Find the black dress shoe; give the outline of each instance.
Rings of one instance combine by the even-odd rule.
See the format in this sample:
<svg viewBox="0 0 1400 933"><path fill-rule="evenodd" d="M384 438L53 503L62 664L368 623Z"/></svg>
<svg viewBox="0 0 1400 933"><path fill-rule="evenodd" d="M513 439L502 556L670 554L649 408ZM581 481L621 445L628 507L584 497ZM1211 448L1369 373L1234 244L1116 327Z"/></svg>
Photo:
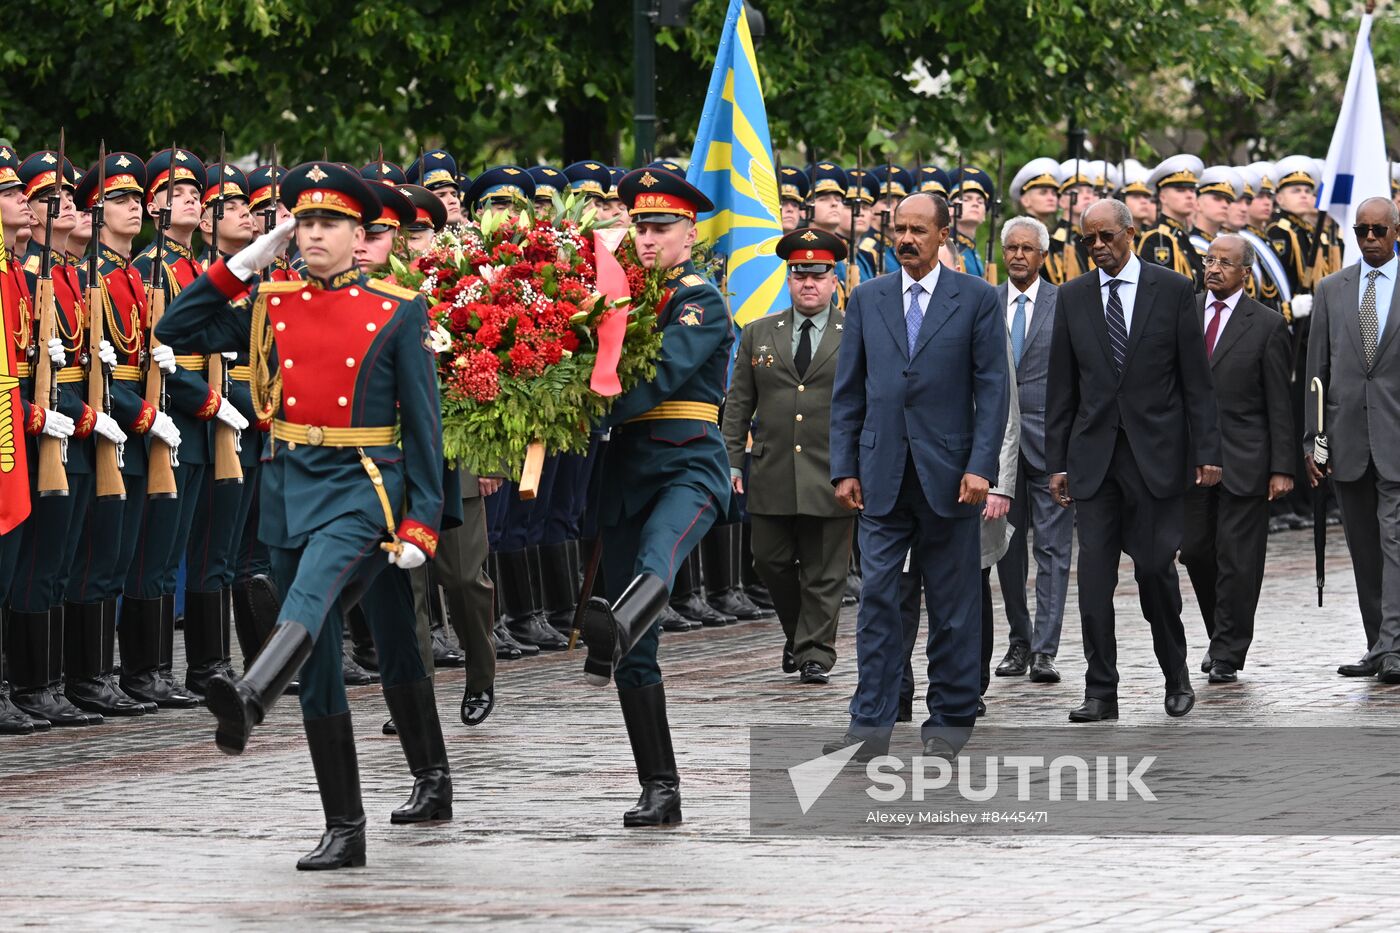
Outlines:
<svg viewBox="0 0 1400 933"><path fill-rule="evenodd" d="M767 587L760 583L751 583L745 587L744 591L746 596L756 605L764 609L773 610L774 606L772 600L771 594Z"/></svg>
<svg viewBox="0 0 1400 933"><path fill-rule="evenodd" d="M976 708L976 716L980 718L986 715L987 709L984 699L979 697Z"/></svg>
<svg viewBox="0 0 1400 933"><path fill-rule="evenodd" d="M1016 644L1010 646L1005 656L995 670L996 676L1021 676L1026 674L1028 666L1028 660L1030 653L1027 646Z"/></svg>
<svg viewBox="0 0 1400 933"><path fill-rule="evenodd" d="M852 745L863 743L858 751L852 756L855 761L866 762L889 753L888 737L860 736L848 732L838 739L823 745L823 753L828 755L839 751Z"/></svg>
<svg viewBox="0 0 1400 933"><path fill-rule="evenodd" d="M563 650L568 647L568 640L549 624L545 615L541 612L532 612L525 616L508 619L506 624L516 641L533 645L542 650L552 651Z"/></svg>
<svg viewBox="0 0 1400 933"><path fill-rule="evenodd" d="M818 662L812 661L802 665L800 676L800 683L805 684L829 684L829 676L827 672Z"/></svg>
<svg viewBox="0 0 1400 933"><path fill-rule="evenodd" d="M1182 717L1189 713L1194 706L1195 698L1194 690L1187 685L1183 693L1179 688L1173 688L1178 691L1168 694L1164 701L1165 710L1170 717L1177 718Z"/></svg>
<svg viewBox="0 0 1400 933"><path fill-rule="evenodd" d="M1201 672L1208 674L1210 673L1213 664L1213 660L1208 651L1203 656L1200 666Z"/></svg>
<svg viewBox="0 0 1400 933"><path fill-rule="evenodd" d="M786 642L783 648L782 657L782 671L789 674L797 672L797 665L794 652L793 647L791 642Z"/></svg>
<svg viewBox="0 0 1400 933"><path fill-rule="evenodd" d="M385 721L382 727L382 734L390 736L394 736L398 735L398 730L393 718L391 717Z"/></svg>
<svg viewBox="0 0 1400 933"><path fill-rule="evenodd" d="M1337 669L1338 674L1345 677L1368 677L1376 675L1379 667L1374 663L1364 658L1354 663L1340 665Z"/></svg>
<svg viewBox="0 0 1400 933"><path fill-rule="evenodd" d="M1379 681L1388 684L1400 684L1400 656L1392 654L1383 657L1376 676Z"/></svg>
<svg viewBox="0 0 1400 933"><path fill-rule="evenodd" d="M1214 660L1210 666L1208 682L1213 684L1234 683L1238 680L1237 672L1233 665L1221 660Z"/></svg>
<svg viewBox="0 0 1400 933"><path fill-rule="evenodd" d="M957 758L957 751L951 744L944 739L937 736L931 736L923 742L922 754L926 757L940 758L951 763Z"/></svg>
<svg viewBox="0 0 1400 933"><path fill-rule="evenodd" d="M431 629L433 660L434 668L450 668L461 667L465 665L465 655L451 644L446 635L446 631L445 627Z"/></svg>
<svg viewBox="0 0 1400 933"><path fill-rule="evenodd" d="M668 604L663 610L659 618L662 631L678 633L687 632L701 628L701 624L697 622L693 623L679 614Z"/></svg>
<svg viewBox="0 0 1400 933"><path fill-rule="evenodd" d="M719 612L706 601L698 590L681 599L672 600L671 606L677 613L691 622L707 627L719 627L734 624L738 621L737 617Z"/></svg>
<svg viewBox="0 0 1400 933"><path fill-rule="evenodd" d="M1054 664L1054 656L1044 653L1033 653L1029 670L1029 678L1032 682L1041 683L1057 683L1061 681L1061 676Z"/></svg>
<svg viewBox="0 0 1400 933"><path fill-rule="evenodd" d="M532 644L528 645L515 639L513 635L507 627L503 618L498 618L493 630L493 636L498 647L498 658L503 658L499 647L504 646L511 651L518 652L515 657L508 657L503 659L512 660L522 656L533 656L540 653L540 649Z"/></svg>
<svg viewBox="0 0 1400 933"><path fill-rule="evenodd" d="M908 699L901 697L899 701L898 711L896 719L897 722L912 722L912 699Z"/></svg>
<svg viewBox="0 0 1400 933"><path fill-rule="evenodd" d="M1080 723L1105 721L1118 719L1118 705L1116 700L1106 700L1095 698L1085 698L1081 706L1069 712L1069 721Z"/></svg>
<svg viewBox="0 0 1400 933"><path fill-rule="evenodd" d="M360 664L349 650L343 650L342 655L342 661L343 681L346 686L362 686L380 682L377 673L372 673Z"/></svg>
<svg viewBox="0 0 1400 933"><path fill-rule="evenodd" d="M489 687L480 693L468 691L464 693L461 705L460 715L463 723L470 726L476 726L483 722L490 714L494 708L494 687Z"/></svg>

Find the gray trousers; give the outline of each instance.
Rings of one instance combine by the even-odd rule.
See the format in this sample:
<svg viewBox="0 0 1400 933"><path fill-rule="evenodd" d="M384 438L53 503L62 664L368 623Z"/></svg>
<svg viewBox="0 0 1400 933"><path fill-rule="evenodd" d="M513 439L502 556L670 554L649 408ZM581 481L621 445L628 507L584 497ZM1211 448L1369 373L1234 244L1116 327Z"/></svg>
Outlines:
<svg viewBox="0 0 1400 933"><path fill-rule="evenodd" d="M1334 482L1346 541L1351 556L1358 597L1368 648L1366 659L1377 663L1386 655L1400 653L1400 483L1381 479L1372 461L1358 481Z"/></svg>
<svg viewBox="0 0 1400 933"><path fill-rule="evenodd" d="M484 571L488 551L484 499L478 497L463 500L464 524L443 532L430 576L426 567L414 572L413 578L416 615L421 644L426 644L431 671L431 638L426 636L429 620L429 582L435 582L439 586L446 604L446 614L466 657L466 692L481 692L493 685L496 666L495 644L492 632L494 623L494 587Z"/></svg>
<svg viewBox="0 0 1400 933"><path fill-rule="evenodd" d="M769 590L781 624L798 666L814 661L830 671L836 659L835 642L851 551L855 516L830 518L798 515L751 515L753 560L756 573Z"/></svg>
<svg viewBox="0 0 1400 933"><path fill-rule="evenodd" d="M1008 550L997 564L997 573L1010 629L1009 645L1026 647L1034 653L1057 655L1067 594L1074 519L1073 510L1059 507L1050 495L1048 474L1034 471L1022 456L1014 497L1008 518L1013 530ZM1033 545L1037 569L1035 588L1036 604L1035 620L1032 627L1026 592L1029 570L1027 528L1034 528Z"/></svg>

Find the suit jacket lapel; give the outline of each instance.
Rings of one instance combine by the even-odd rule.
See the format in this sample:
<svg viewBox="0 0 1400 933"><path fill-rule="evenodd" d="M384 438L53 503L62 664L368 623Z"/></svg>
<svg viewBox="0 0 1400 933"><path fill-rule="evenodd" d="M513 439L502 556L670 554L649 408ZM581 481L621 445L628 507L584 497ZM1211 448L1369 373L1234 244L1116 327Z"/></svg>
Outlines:
<svg viewBox="0 0 1400 933"><path fill-rule="evenodd" d="M878 304L880 314L895 341L896 346L903 348L907 359L912 358L908 348L904 311L904 298L902 290L903 275L898 271L889 275L884 283L885 292Z"/></svg>
<svg viewBox="0 0 1400 933"><path fill-rule="evenodd" d="M1393 290L1388 316L1384 330L1379 336L1377 350L1373 362L1373 366L1393 341L1400 325L1400 286Z"/></svg>
<svg viewBox="0 0 1400 933"><path fill-rule="evenodd" d="M945 267L939 273L938 280L933 293L929 298L922 323L916 339L916 344L909 356L911 361L943 326L958 308L957 296L959 291L955 273Z"/></svg>
<svg viewBox="0 0 1400 933"><path fill-rule="evenodd" d="M838 347L844 320L844 314L840 311L833 308L829 313L828 321L819 344L814 350L807 374L808 378L829 359L834 356Z"/></svg>
<svg viewBox="0 0 1400 933"><path fill-rule="evenodd" d="M1246 304L1247 298L1241 296L1223 329L1217 336L1215 347L1211 355L1211 365L1213 369L1223 356L1240 338L1253 322L1253 309Z"/></svg>
<svg viewBox="0 0 1400 933"><path fill-rule="evenodd" d="M797 324L797 315L794 309L790 308L779 314L781 324L775 324L773 333L770 338L774 341L773 351L782 364L790 373L794 379L798 379L792 346L792 330Z"/></svg>
<svg viewBox="0 0 1400 933"><path fill-rule="evenodd" d="M1360 275L1359 263L1346 267L1343 271L1343 278L1340 290L1347 304L1340 310L1346 323L1344 329L1348 334L1352 345L1364 370L1365 367L1365 355L1361 340L1359 324Z"/></svg>
<svg viewBox="0 0 1400 933"><path fill-rule="evenodd" d="M1112 349L1107 331L1106 310L1103 291L1098 275L1094 275L1091 280L1085 283L1093 292L1097 299L1098 314L1091 316L1090 324L1097 337L1105 359L1111 367L1114 362Z"/></svg>
<svg viewBox="0 0 1400 933"><path fill-rule="evenodd" d="M1146 289L1149 267L1144 263L1140 263L1139 279L1136 290L1132 320L1124 356L1124 372L1130 364L1155 303L1156 288Z"/></svg>
<svg viewBox="0 0 1400 933"><path fill-rule="evenodd" d="M1043 280L1038 289L1036 298L1031 307L1031 318L1024 341L1023 349L1030 346L1043 327L1050 308L1053 304L1056 288Z"/></svg>

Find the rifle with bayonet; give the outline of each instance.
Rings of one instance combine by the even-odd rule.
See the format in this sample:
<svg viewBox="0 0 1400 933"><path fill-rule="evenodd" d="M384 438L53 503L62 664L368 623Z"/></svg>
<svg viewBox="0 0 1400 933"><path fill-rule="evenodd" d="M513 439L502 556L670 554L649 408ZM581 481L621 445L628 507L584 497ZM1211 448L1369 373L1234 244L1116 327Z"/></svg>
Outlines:
<svg viewBox="0 0 1400 933"><path fill-rule="evenodd" d="M958 271L967 272L961 244L958 239L961 234L960 227L962 212L962 201L963 177L966 167L964 152L960 149L958 169L952 180L952 190L950 194L952 201L952 250L957 266Z"/></svg>
<svg viewBox="0 0 1400 933"><path fill-rule="evenodd" d="M106 149L104 140L99 147L97 197L91 209L91 244L88 259L86 302L88 313L88 348L87 405L110 416L112 412L110 384L111 370L100 358L101 345L105 338L104 293L98 267L98 257L100 253L106 179L105 172ZM121 473L122 448L106 438L95 436L96 471L96 495L99 500L125 499L125 483Z"/></svg>
<svg viewBox="0 0 1400 933"><path fill-rule="evenodd" d="M1003 204L1004 166L1004 150L999 147L998 156L995 197L990 198L988 206L988 218L989 224L985 251L984 272L985 280L996 286L998 277L997 268L993 262L994 245L998 222Z"/></svg>
<svg viewBox="0 0 1400 933"><path fill-rule="evenodd" d="M148 352L142 356L142 364L145 368L145 401L161 413L168 413L169 401L165 372L151 360L151 352L160 345L154 334L165 310L165 242L172 218L175 161L178 150L171 144L171 161L164 194L164 202L158 211L155 234L154 255L150 280L147 284L147 302L149 318ZM177 450L153 436L150 440L147 473L147 493L149 498L158 499L175 498L178 493L173 469L178 463Z"/></svg>
<svg viewBox="0 0 1400 933"><path fill-rule="evenodd" d="M855 182L854 190L848 189L847 193L849 201L850 213L849 239L850 245L847 258L846 287L848 296L860 282L858 258L859 252L859 245L857 241L857 217L862 201L862 193L864 189L861 153L859 149L855 171L851 175Z"/></svg>
<svg viewBox="0 0 1400 933"><path fill-rule="evenodd" d="M61 209L64 180L65 136L61 129L54 184L46 200L45 237L42 245L40 269L34 295L38 318L31 349L33 378L33 404L47 412L57 410L59 403L58 373L48 352L48 343L58 336L58 313L52 276L53 254L52 240L54 221ZM67 440L45 435L38 437L39 458L37 492L41 497L67 496L69 491L65 465L67 457Z"/></svg>
<svg viewBox="0 0 1400 933"><path fill-rule="evenodd" d="M275 143L271 146L270 166L269 173L271 181L271 187L270 196L266 205L263 209L264 233L270 233L277 225L278 185L278 174L277 150ZM263 281L271 280L275 262L264 268L261 272L260 276Z"/></svg>
<svg viewBox="0 0 1400 933"><path fill-rule="evenodd" d="M213 437L214 482L218 484L242 484L243 472L239 459L240 430L220 420L216 420ZM227 168L223 133L221 133L215 198L211 204L211 262L219 261L219 227L224 215L224 174ZM207 379L211 388L216 386L222 398L229 399L232 387L231 374L222 353L211 353L207 359Z"/></svg>

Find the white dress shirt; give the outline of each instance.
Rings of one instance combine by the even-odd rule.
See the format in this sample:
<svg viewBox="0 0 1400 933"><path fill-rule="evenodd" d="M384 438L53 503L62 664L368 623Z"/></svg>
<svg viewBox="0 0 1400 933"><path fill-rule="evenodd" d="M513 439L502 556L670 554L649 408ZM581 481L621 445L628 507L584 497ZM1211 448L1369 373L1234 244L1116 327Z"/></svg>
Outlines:
<svg viewBox="0 0 1400 933"><path fill-rule="evenodd" d="M926 315L928 311L930 298L933 293L940 274L941 263L934 262L930 272L917 281L923 287L923 293L920 297L920 306ZM901 266L902 296L904 315L907 319L910 303L909 291L915 281L906 269Z"/></svg>
<svg viewBox="0 0 1400 933"><path fill-rule="evenodd" d="M1006 316L1007 327L1009 332L1014 320L1017 301L1021 295L1025 295L1027 299L1025 307L1025 319L1026 333L1029 333L1042 277L1037 274L1033 278L1029 287L1023 292L1019 291L1014 282L1008 282Z"/></svg>
<svg viewBox="0 0 1400 933"><path fill-rule="evenodd" d="M1215 305L1216 301L1223 301L1225 305L1224 309L1219 311L1220 321L1216 328L1216 342L1217 344L1243 293L1243 288L1239 288L1231 295L1223 299L1219 299L1211 292L1207 291L1205 305L1205 314L1203 322L1203 333L1209 331L1212 318L1216 315ZM1213 346L1209 349L1213 352Z"/></svg>
<svg viewBox="0 0 1400 933"><path fill-rule="evenodd" d="M1132 334L1132 323L1136 294L1141 272L1141 264L1136 255L1130 254L1128 261L1116 276L1111 276L1100 267L1099 271L1102 304L1106 314L1108 306L1110 293L1108 282L1116 279L1120 284L1117 291L1123 310L1125 329L1128 334Z"/></svg>

